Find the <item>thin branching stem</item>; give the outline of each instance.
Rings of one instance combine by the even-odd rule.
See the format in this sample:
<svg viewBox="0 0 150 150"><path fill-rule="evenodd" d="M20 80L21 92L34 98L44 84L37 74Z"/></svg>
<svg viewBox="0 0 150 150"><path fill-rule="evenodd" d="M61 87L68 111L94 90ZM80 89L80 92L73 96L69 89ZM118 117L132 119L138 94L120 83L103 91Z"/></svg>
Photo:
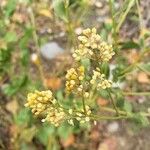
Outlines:
<svg viewBox="0 0 150 150"><path fill-rule="evenodd" d="M119 112L114 100L109 89L107 91L109 95L111 102L115 110L117 115L119 116Z"/></svg>
<svg viewBox="0 0 150 150"><path fill-rule="evenodd" d="M150 92L123 92L124 95L131 96L129 95L138 96L150 96Z"/></svg>

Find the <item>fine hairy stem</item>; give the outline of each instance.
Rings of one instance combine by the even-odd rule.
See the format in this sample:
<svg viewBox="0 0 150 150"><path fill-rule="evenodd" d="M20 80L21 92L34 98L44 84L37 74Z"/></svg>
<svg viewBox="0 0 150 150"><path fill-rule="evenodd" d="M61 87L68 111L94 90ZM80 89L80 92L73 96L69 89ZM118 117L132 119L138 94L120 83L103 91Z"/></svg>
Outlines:
<svg viewBox="0 0 150 150"><path fill-rule="evenodd" d="M94 120L98 120L96 121L101 120L113 120L126 119L131 117L129 116L115 116L117 117L111 116L101 116L95 115L91 115L90 118Z"/></svg>
<svg viewBox="0 0 150 150"><path fill-rule="evenodd" d="M107 90L108 93L112 104L115 110L117 115L119 116L119 112L117 107L111 94L110 90Z"/></svg>
<svg viewBox="0 0 150 150"><path fill-rule="evenodd" d="M103 110L107 112L116 113L116 110L113 109L109 107L101 107L101 110ZM119 114L122 115L127 115L127 112L120 110L118 110Z"/></svg>
<svg viewBox="0 0 150 150"><path fill-rule="evenodd" d="M131 96L129 95L142 96L150 96L150 92L123 92L123 94L129 96L127 95Z"/></svg>
<svg viewBox="0 0 150 150"><path fill-rule="evenodd" d="M126 11L125 11L119 20L120 20L116 28L117 33L120 29L125 20L127 15L134 4L135 2L135 0L130 0L132 1L129 1Z"/></svg>

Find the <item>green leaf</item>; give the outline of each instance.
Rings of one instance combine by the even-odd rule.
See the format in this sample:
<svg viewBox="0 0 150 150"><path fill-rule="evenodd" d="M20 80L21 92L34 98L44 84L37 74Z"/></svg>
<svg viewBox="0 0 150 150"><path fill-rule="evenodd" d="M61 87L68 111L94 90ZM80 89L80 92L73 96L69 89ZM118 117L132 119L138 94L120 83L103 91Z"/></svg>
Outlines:
<svg viewBox="0 0 150 150"><path fill-rule="evenodd" d="M16 42L17 40L17 36L15 32L7 32L4 38L7 43L12 42Z"/></svg>
<svg viewBox="0 0 150 150"><path fill-rule="evenodd" d="M131 49L135 48L136 49L140 49L140 45L137 43L133 41L128 41L126 42L120 43L121 47L121 49Z"/></svg>
<svg viewBox="0 0 150 150"><path fill-rule="evenodd" d="M21 125L26 126L31 122L32 119L32 116L30 110L26 108L24 108L15 116L14 120L15 118L15 123L18 125L23 126Z"/></svg>
<svg viewBox="0 0 150 150"><path fill-rule="evenodd" d="M132 112L132 107L131 103L126 100L125 99L123 109L127 112Z"/></svg>
<svg viewBox="0 0 150 150"><path fill-rule="evenodd" d="M11 57L11 51L9 50L0 50L0 63L1 61L0 66L5 64L9 62ZM3 64L2 65L2 63L3 63Z"/></svg>
<svg viewBox="0 0 150 150"><path fill-rule="evenodd" d="M64 98L62 90L58 90L56 94L56 98L60 100L60 101L63 100L64 100Z"/></svg>
<svg viewBox="0 0 150 150"><path fill-rule="evenodd" d="M103 28L100 33L100 37L101 36L103 40L107 40L108 34L105 28Z"/></svg>
<svg viewBox="0 0 150 150"><path fill-rule="evenodd" d="M33 29L32 28L29 28L25 29L25 32L23 36L19 42L19 46L21 50L21 61L23 66L27 66L29 61L29 57L30 59L29 54L30 54L29 51L28 46L29 40L31 40L32 33Z"/></svg>
<svg viewBox="0 0 150 150"><path fill-rule="evenodd" d="M4 94L9 95L7 96L12 96L13 95L17 92L23 87L25 86L28 80L28 77L25 75L19 78L16 78L11 81L13 82L5 86L3 90Z"/></svg>
<svg viewBox="0 0 150 150"><path fill-rule="evenodd" d="M113 81L116 82L123 79L122 76L125 75L121 73L124 71L125 67L124 65L119 64L119 66L118 64L116 68L112 70L113 77Z"/></svg>
<svg viewBox="0 0 150 150"><path fill-rule="evenodd" d="M58 128L57 132L60 137L60 138L67 139L69 136L73 131L73 127L71 126L66 122L65 122Z"/></svg>
<svg viewBox="0 0 150 150"><path fill-rule="evenodd" d="M107 99L109 96L108 92L106 91L108 90L101 89L99 92L99 93L101 96L102 97Z"/></svg>
<svg viewBox="0 0 150 150"><path fill-rule="evenodd" d="M107 79L109 77L110 69L109 68L109 64L107 63L102 63L101 68L100 69L102 73L106 75Z"/></svg>
<svg viewBox="0 0 150 150"><path fill-rule="evenodd" d="M33 29L32 28L29 28L25 29L25 32L23 36L19 42L19 47L22 49L27 48L27 43L28 45L29 40L31 40Z"/></svg>
<svg viewBox="0 0 150 150"><path fill-rule="evenodd" d="M28 65L30 56L29 51L28 49L22 49L21 57L21 61L23 66L27 66Z"/></svg>
<svg viewBox="0 0 150 150"><path fill-rule="evenodd" d="M132 107L131 103L124 99L123 95L121 93L116 95L117 102L117 106L122 109L126 111L127 112L132 112Z"/></svg>
<svg viewBox="0 0 150 150"><path fill-rule="evenodd" d="M91 64L89 59L87 58L81 60L81 64L87 69L89 69Z"/></svg>
<svg viewBox="0 0 150 150"><path fill-rule="evenodd" d="M36 136L41 143L46 146L48 143L50 139L51 136L52 138L52 134L54 139L55 137L55 127L51 125L47 124L43 124L43 126L38 129ZM52 139L51 140L52 142Z"/></svg>
<svg viewBox="0 0 150 150"><path fill-rule="evenodd" d="M20 144L20 150L36 150L38 149L34 146L36 145L32 145L29 143L23 142L21 143Z"/></svg>
<svg viewBox="0 0 150 150"><path fill-rule="evenodd" d="M144 63L146 64L143 63L139 65L137 66L139 66L141 70L145 71L150 72L150 63Z"/></svg>
<svg viewBox="0 0 150 150"><path fill-rule="evenodd" d="M53 0L53 6L55 14L59 17L65 22L68 22L67 9L66 5L65 7L65 2L62 0Z"/></svg>
<svg viewBox="0 0 150 150"><path fill-rule="evenodd" d="M17 4L17 0L9 0L5 8L5 16L7 17L11 16L15 9L17 5L15 4Z"/></svg>
<svg viewBox="0 0 150 150"><path fill-rule="evenodd" d="M136 113L138 114L133 114L133 120L136 124L141 126L144 127L149 126L149 122L148 118L141 113Z"/></svg>

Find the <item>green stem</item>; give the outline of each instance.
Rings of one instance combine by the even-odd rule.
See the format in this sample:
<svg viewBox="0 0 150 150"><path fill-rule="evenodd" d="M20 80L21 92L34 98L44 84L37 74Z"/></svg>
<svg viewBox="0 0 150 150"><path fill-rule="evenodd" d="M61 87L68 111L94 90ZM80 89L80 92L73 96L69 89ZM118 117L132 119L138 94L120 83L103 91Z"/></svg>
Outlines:
<svg viewBox="0 0 150 150"><path fill-rule="evenodd" d="M142 32L143 28L144 29L142 16L141 13L139 2L140 1L136 0L136 4L139 18L140 30L140 38L144 39ZM144 47L145 49L145 44L143 45Z"/></svg>
<svg viewBox="0 0 150 150"><path fill-rule="evenodd" d="M109 4L112 21L113 31L113 39L114 47L116 48L117 47L118 35L117 31L116 30L116 21L114 16L115 16L114 4L113 6L114 3L113 0L109 0Z"/></svg>
<svg viewBox="0 0 150 150"><path fill-rule="evenodd" d="M138 69L144 72L149 76L150 76L150 72L149 72L143 68L138 64L136 65Z"/></svg>
<svg viewBox="0 0 150 150"><path fill-rule="evenodd" d="M123 94L129 96L127 95L131 96L129 95L142 96L150 96L150 92L123 92Z"/></svg>
<svg viewBox="0 0 150 150"><path fill-rule="evenodd" d="M101 107L101 110L108 111L106 112L116 113L116 110L113 109L108 107ZM122 115L127 115L127 112L120 110L118 110L119 114Z"/></svg>
<svg viewBox="0 0 150 150"><path fill-rule="evenodd" d="M117 115L119 116L119 111L114 101L110 91L108 88L107 91L109 95L111 102L115 110Z"/></svg>
<svg viewBox="0 0 150 150"><path fill-rule="evenodd" d="M86 115L86 110L84 98L82 95L82 103L84 112Z"/></svg>
<svg viewBox="0 0 150 150"><path fill-rule="evenodd" d="M116 32L117 32L121 29L120 28L125 20L127 15L128 14L130 10L133 6L135 2L135 0L130 0L129 2L126 10L123 14L119 19L119 22L116 28Z"/></svg>
<svg viewBox="0 0 150 150"><path fill-rule="evenodd" d="M67 26L68 36L68 43L69 47L72 46L73 46L74 49L78 48L75 46L77 45L75 36L73 24L72 25L71 21L69 21L66 26Z"/></svg>
<svg viewBox="0 0 150 150"><path fill-rule="evenodd" d="M124 119L131 118L128 116L115 116L117 117L111 116L102 116L94 115L89 116L92 118L90 119L97 120L113 120Z"/></svg>
<svg viewBox="0 0 150 150"><path fill-rule="evenodd" d="M131 72L136 66L137 68L137 64L142 60L140 59L143 59L145 54L150 52L150 49L144 49L140 54L138 58L134 63L129 66L124 70L121 72L121 76L119 77L124 77L126 74L127 73Z"/></svg>

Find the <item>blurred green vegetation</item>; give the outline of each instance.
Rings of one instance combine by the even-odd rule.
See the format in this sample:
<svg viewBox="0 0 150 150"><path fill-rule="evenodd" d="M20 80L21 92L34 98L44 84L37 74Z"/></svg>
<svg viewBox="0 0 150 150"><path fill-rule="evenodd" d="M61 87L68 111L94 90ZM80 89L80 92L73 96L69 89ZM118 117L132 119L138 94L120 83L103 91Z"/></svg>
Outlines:
<svg viewBox="0 0 150 150"><path fill-rule="evenodd" d="M22 1L18 0L11 0L7 1L3 0L0 3L0 87L0 94L8 99L7 103L11 103L11 101L17 101L17 108L16 112L11 114L11 122L13 130L12 137L13 149L29 150L30 149L38 149L39 144L39 149L56 150L61 148L60 139L66 140L72 134L77 135L83 132L85 134L90 130L92 126L91 124L81 125L77 123L73 126L68 125L66 122L61 126L57 128L48 123L42 124L38 119L33 117L30 111L26 108L24 108L27 93L36 89L46 89L49 87L44 87L44 84L42 71L42 59L39 52L39 48L42 40L46 38L39 35L38 30L36 17L38 17L38 6L41 5L40 9L44 11L45 18L49 20L49 15L53 23L62 23L63 29L65 32L67 40L65 41L65 45L69 44L70 49L76 45L76 36L75 29L83 26L85 21L84 17L86 17L93 12L93 5L87 0L60 0L46 1L26 0ZM126 77L134 72L143 71L149 79L150 71L150 65L149 58L150 46L147 40L150 36L150 32L145 27L141 26L142 22L141 13L139 9L139 4L138 0L125 0L120 8L115 8L115 0L109 0L108 4L110 13L109 19L102 23L98 30L99 33L104 40L111 41L116 52L115 61L112 63L116 65L111 71L109 64L105 63L100 66L102 73L106 74L108 79L112 74L114 83L126 83L125 91L116 87L112 88L111 91L115 99L118 108L133 115L132 119L136 124L132 126L136 126L139 125L144 127L150 125L147 116L143 116L143 112L147 110L148 101L142 108L141 113L139 107L132 102L128 101L126 95L135 95L141 92L141 96L150 96L150 89L145 86L136 86L138 82L134 80L135 88L129 79ZM129 37L125 40L120 37L120 30L127 18L134 20L135 24L139 27L138 31L139 33L135 40ZM55 95L62 103L65 107L71 107L73 102L71 95L67 100L63 92L64 86L57 91ZM31 60L31 53L36 53L40 60L40 64L34 64ZM133 56L133 62L129 62L128 56L132 50L136 50L137 58ZM108 100L109 98L108 93L102 90L98 95ZM90 64L91 63L87 60L83 60L83 64L87 69ZM35 25L32 19L35 19ZM31 10L34 15L32 17ZM134 18L132 16L134 10ZM81 106L80 101L78 106ZM65 69L63 73L65 76ZM136 91L132 93L131 90ZM89 22L93 22L90 19ZM1 98L0 101L4 101Z"/></svg>

